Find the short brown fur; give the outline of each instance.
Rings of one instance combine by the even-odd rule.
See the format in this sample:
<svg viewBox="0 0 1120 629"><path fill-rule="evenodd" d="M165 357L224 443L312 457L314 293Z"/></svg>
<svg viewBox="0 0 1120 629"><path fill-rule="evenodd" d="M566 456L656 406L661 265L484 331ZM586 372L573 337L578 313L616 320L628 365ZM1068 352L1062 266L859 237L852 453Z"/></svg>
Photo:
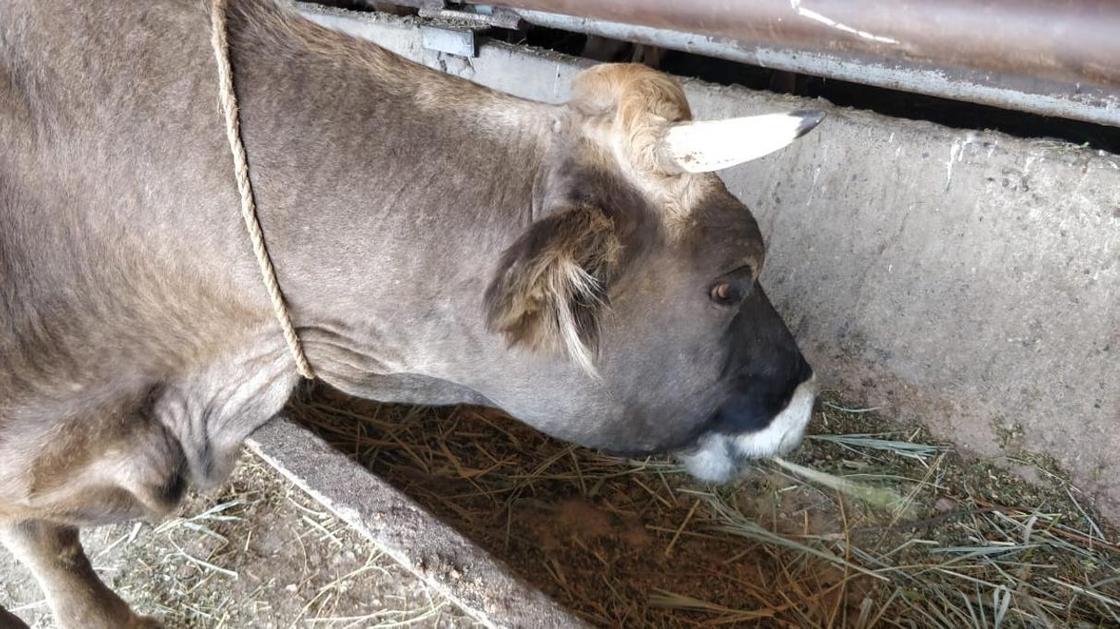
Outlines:
<svg viewBox="0 0 1120 629"><path fill-rule="evenodd" d="M572 106L588 115L585 133L599 141L633 183L644 191L662 208L664 221L669 233L679 235L683 233L687 217L704 196L718 184L718 179L712 174L686 174L670 164L659 147L671 124L692 120L692 114L684 93L676 79L640 64L611 64L597 66L584 70L573 80Z"/></svg>

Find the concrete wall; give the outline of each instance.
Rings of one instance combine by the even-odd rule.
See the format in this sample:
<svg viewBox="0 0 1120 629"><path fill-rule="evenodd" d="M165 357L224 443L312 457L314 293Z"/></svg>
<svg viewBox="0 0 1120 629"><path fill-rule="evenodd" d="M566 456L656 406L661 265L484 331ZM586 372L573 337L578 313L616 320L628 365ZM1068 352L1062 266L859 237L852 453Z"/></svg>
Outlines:
<svg viewBox="0 0 1120 629"><path fill-rule="evenodd" d="M1057 141L1023 140L996 133L955 130L930 123L902 120L807 100L692 81L685 84L698 119L811 107L827 109L830 115L816 131L785 151L722 173L730 189L754 210L770 247L763 283L825 382L891 416L918 421L978 454L992 457L1018 453L1052 455L1113 519L1120 519L1120 157ZM551 103L565 100L570 79L586 62L499 44L482 45L477 58L463 59L423 50L418 32L407 23L323 16L324 23L374 40L410 58L506 92Z"/></svg>

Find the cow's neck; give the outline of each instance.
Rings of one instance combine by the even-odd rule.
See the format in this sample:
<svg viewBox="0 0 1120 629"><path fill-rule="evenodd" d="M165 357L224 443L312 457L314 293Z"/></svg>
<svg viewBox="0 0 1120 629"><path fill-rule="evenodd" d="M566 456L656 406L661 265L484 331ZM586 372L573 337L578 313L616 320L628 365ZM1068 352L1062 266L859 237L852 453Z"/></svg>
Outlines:
<svg viewBox="0 0 1120 629"><path fill-rule="evenodd" d="M503 95L406 61L371 44L305 24L280 24L281 15L254 2L258 13L234 23L234 64L242 111L243 136L250 159L261 218L278 273L313 366L323 379L358 393L370 374L430 374L440 372L441 355L472 351L472 341L483 335L481 300L499 254L529 223L533 183L548 142L553 107Z"/></svg>

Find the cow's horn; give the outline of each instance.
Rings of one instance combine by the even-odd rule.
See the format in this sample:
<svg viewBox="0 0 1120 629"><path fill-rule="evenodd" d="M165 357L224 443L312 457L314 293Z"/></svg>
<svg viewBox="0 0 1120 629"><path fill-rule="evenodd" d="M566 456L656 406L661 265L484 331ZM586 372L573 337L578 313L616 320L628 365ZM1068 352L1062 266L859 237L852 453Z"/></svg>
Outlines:
<svg viewBox="0 0 1120 629"><path fill-rule="evenodd" d="M691 173L709 172L723 169L764 156L788 145L817 126L826 115L821 111L798 111L787 113L758 115L720 120L683 122L671 126L663 139L663 158L674 168Z"/></svg>

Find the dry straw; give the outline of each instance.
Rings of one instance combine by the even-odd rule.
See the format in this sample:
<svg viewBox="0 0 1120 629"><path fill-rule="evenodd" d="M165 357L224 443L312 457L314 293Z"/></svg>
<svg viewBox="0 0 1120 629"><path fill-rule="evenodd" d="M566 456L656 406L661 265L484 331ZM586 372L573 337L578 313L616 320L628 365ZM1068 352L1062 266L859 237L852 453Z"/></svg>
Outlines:
<svg viewBox="0 0 1120 629"><path fill-rule="evenodd" d="M512 568L593 623L602 626L654 626L741 625L787 627L1120 627L1120 554L1115 533L1093 515L1075 489L1055 476L1048 487L1036 489L992 467L965 463L948 448L913 430L903 431L863 409L842 410L822 404L812 429L833 433L814 436L791 459L760 462L737 487L709 487L691 482L678 465L663 459L622 460L553 440L492 411L469 408L439 409L380 405L346 398L319 385L302 393L290 409L297 418L508 562Z"/></svg>

